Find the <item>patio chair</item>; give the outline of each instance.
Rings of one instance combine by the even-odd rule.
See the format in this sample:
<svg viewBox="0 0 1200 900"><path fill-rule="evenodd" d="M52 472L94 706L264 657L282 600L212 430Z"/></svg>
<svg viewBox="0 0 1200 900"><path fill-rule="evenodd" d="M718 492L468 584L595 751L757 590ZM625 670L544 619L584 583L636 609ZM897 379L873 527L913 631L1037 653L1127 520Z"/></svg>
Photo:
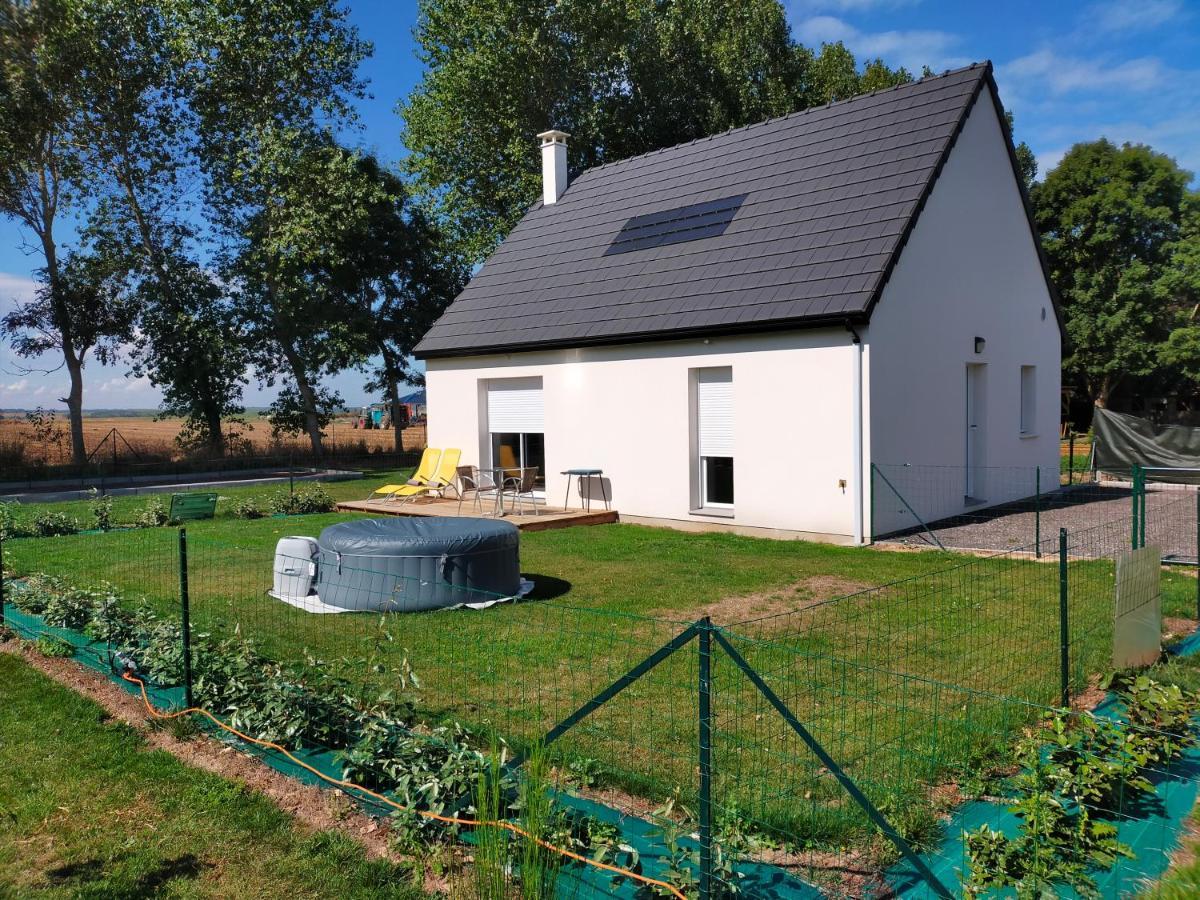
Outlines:
<svg viewBox="0 0 1200 900"><path fill-rule="evenodd" d="M420 462L412 477L404 484L387 484L373 491L367 500L371 500L379 496L386 500L393 497L399 491L406 487L414 487L428 484L438 468L438 464L442 455L442 451L434 448L426 448L423 452Z"/></svg>
<svg viewBox="0 0 1200 900"><path fill-rule="evenodd" d="M540 515L538 508L538 498L535 492L535 486L538 473L538 467L529 467L519 470L517 474L511 475L506 472L501 491L501 507L503 507L503 499L506 495L512 498L512 509L515 513L519 504L522 514L524 514L526 499L530 502L535 516Z"/></svg>
<svg viewBox="0 0 1200 900"><path fill-rule="evenodd" d="M419 498L436 494L443 497L447 488L454 487L458 465L461 459L461 449L449 448L443 452L436 470L427 483L420 485L406 485L392 495L396 499L402 502L410 502Z"/></svg>
<svg viewBox="0 0 1200 900"><path fill-rule="evenodd" d="M457 470L456 490L458 494L458 511L460 515L463 501L468 493L474 493L474 508L483 514L482 499L486 496L491 498L493 502L497 501L499 489L490 473L481 471L476 466L459 466Z"/></svg>

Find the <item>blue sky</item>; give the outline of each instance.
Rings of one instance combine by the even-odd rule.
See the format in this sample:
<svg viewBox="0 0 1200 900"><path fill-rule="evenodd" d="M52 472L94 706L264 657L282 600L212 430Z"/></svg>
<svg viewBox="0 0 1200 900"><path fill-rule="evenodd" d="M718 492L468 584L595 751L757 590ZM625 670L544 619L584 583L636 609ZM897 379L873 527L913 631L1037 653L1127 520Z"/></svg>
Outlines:
<svg viewBox="0 0 1200 900"><path fill-rule="evenodd" d="M1095 2L952 2L948 0L786 0L785 5L797 40L815 47L822 41L843 40L859 58L880 56L891 65L904 65L917 74L926 63L936 71L991 58L1004 103L1015 113L1016 137L1032 146L1043 172L1052 167L1073 143L1105 136L1115 141L1143 142L1172 156L1193 172L1200 171L1200 0L1099 0ZM413 0L350 0L352 20L375 46L375 56L363 67L373 96L361 104L361 142L388 161L397 162L403 154L395 105L421 79L411 34L417 8ZM61 373L22 374L8 347L0 347L0 407L57 407L65 382ZM127 377L127 366L92 367L86 371L85 405L89 407L154 407L158 398L150 384ZM0 310L32 289L31 273L38 263L20 249L27 237L9 222L0 223ZM350 404L366 403L362 376L351 371L332 382ZM249 405L267 403L273 395L252 385L246 393Z"/></svg>

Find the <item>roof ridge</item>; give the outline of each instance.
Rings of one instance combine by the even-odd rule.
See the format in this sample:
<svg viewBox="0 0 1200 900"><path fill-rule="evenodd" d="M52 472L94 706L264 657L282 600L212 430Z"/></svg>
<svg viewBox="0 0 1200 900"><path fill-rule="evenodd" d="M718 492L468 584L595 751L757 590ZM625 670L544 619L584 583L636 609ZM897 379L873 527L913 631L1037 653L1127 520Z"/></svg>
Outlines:
<svg viewBox="0 0 1200 900"><path fill-rule="evenodd" d="M707 140L754 128L803 116L816 110L826 110L836 107L842 107L890 91L895 91L932 82L978 69L983 70L985 74L993 69L991 61L987 59L953 69L948 69L940 73L845 98L811 106L762 120L728 128L724 131L696 137L692 139L597 165L584 170L573 180L577 180L587 174L647 158L672 150L693 145L702 140Z"/></svg>

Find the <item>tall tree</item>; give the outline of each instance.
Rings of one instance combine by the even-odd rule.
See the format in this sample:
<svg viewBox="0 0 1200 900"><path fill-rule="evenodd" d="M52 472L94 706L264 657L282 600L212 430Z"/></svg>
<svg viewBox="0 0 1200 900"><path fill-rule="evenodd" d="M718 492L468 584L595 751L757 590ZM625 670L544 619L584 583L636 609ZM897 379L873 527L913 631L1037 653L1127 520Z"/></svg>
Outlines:
<svg viewBox="0 0 1200 900"><path fill-rule="evenodd" d="M58 230L64 211L75 197L84 168L72 135L80 107L80 74L84 67L81 50L90 45L85 23L74 0L0 0L0 212L32 232L41 260L42 287L35 302L6 320L5 330L22 356L37 348L60 355L70 385L64 401L68 409L73 462L81 465L86 459L83 431L83 370L86 353L99 337L74 305L79 298L76 286L65 283Z"/></svg>
<svg viewBox="0 0 1200 900"><path fill-rule="evenodd" d="M402 107L409 169L421 194L450 226L467 259L481 260L512 227L539 193L539 164L532 136L552 126L571 133L569 162L576 171L911 78L876 61L861 73L843 45L829 45L818 56L793 41L779 0L603 0L421 0L416 35L426 74Z"/></svg>
<svg viewBox="0 0 1200 900"><path fill-rule="evenodd" d="M356 68L370 49L348 21L345 9L334 0L223 0L219 3L186 4L177 50L188 63L182 80L196 117L200 156L212 218L221 239L221 269L234 288L245 336L259 375L269 384L282 381L284 389L273 410L276 426L306 431L314 452L321 451L322 430L339 398L319 385L321 377L357 361L351 334L327 300L327 286L314 281L311 274L356 212L358 181L352 178L354 166L332 141L336 130L353 126L353 102L364 90Z"/></svg>
<svg viewBox="0 0 1200 900"><path fill-rule="evenodd" d="M344 268L349 236L361 233L378 188L360 175L357 156L331 143L297 149L289 140L272 151L271 204L247 222L244 241L227 263L226 274L235 286L237 317L254 366L267 385L280 384L281 390L269 413L273 425L278 431L306 433L314 453L321 454L323 431L343 401L337 393L321 385L324 378L361 363L366 358L360 320L339 291L334 273Z"/></svg>
<svg viewBox="0 0 1200 900"><path fill-rule="evenodd" d="M1052 277L1063 298L1068 344L1064 367L1097 406L1107 406L1113 390L1127 377L1150 375L1161 362L1163 347L1177 323L1178 303L1167 296L1176 254L1186 253L1185 211L1193 201L1187 188L1191 176L1168 157L1142 145L1116 145L1103 139L1075 145L1032 191L1035 216L1050 263Z"/></svg>
<svg viewBox="0 0 1200 900"><path fill-rule="evenodd" d="M411 352L419 340L465 284L468 269L451 251L443 234L420 207L410 203L404 181L381 166L376 158L368 156L358 159L358 174L375 189L368 194L364 217L356 219L356 227L342 234L341 245L328 274L339 308L356 309L363 356L371 360L366 391L384 395L390 408L397 452L402 449L403 422L397 411L404 386L423 383L423 376L410 368Z"/></svg>
<svg viewBox="0 0 1200 900"><path fill-rule="evenodd" d="M160 263L165 271L161 277L142 280L139 286L138 325L134 374L145 375L162 392L161 413L185 419L179 442L190 449L201 449L217 457L227 451L226 426L243 413L242 394L249 360L227 291L217 279L187 257L169 255ZM168 285L168 293L162 293L163 284Z"/></svg>
<svg viewBox="0 0 1200 900"><path fill-rule="evenodd" d="M141 0L87 0L80 10L89 18L95 46L81 82L77 142L86 160L95 201L86 228L93 239L126 254L141 312L134 373L145 374L164 394L163 412L185 417L187 441L219 456L225 451L223 417L239 414L246 356L237 345L218 285L191 259L196 251L193 221L198 215L191 188L199 179L195 155L195 126L181 76L190 62L175 52L194 22L179 14L179 7L169 2L146 3Z"/></svg>
<svg viewBox="0 0 1200 900"><path fill-rule="evenodd" d="M52 355L71 360L80 374L90 355L104 365L117 361L122 343L131 339L136 310L126 286L123 260L92 251L69 251L56 259L54 283L45 277L32 301L19 303L0 320L0 334L8 338L17 356L29 359ZM79 385L80 394L70 399L73 461L78 465L87 461L82 433L78 435L78 446L74 434L81 396L81 383L73 377L72 389Z"/></svg>

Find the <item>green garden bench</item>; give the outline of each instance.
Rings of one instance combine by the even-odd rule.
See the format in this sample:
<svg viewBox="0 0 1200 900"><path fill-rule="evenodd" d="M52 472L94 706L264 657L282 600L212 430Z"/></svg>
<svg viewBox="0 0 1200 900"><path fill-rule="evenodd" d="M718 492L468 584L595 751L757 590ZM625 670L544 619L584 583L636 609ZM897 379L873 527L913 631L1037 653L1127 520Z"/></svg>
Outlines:
<svg viewBox="0 0 1200 900"><path fill-rule="evenodd" d="M218 497L218 493L197 492L195 493L176 493L172 495L169 516L170 521L209 519L214 517Z"/></svg>

